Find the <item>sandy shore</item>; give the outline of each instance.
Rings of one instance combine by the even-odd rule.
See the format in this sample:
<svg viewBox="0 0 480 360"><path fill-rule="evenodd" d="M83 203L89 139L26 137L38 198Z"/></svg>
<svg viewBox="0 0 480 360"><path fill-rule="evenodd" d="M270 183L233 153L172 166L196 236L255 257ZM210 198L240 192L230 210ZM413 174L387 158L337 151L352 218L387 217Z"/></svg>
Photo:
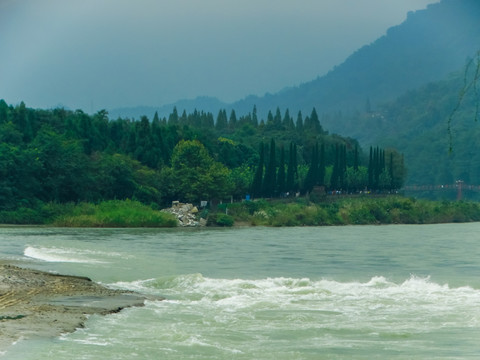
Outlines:
<svg viewBox="0 0 480 360"><path fill-rule="evenodd" d="M71 332L83 325L88 315L95 314L104 315L117 312L126 307L137 306L143 306L145 298L140 295L131 292L108 289L84 277L68 276L60 275L29 269L20 268L12 265L0 263L0 351L4 350L16 341L41 337L54 337L67 332Z"/></svg>

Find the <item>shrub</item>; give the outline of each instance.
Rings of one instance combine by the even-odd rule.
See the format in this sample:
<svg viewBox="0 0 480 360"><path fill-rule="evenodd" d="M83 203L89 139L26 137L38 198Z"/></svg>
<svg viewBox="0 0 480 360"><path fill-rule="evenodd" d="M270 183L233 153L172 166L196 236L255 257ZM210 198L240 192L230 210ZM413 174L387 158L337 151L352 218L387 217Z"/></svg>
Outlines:
<svg viewBox="0 0 480 360"><path fill-rule="evenodd" d="M210 226L230 227L234 225L234 219L232 216L225 214L221 213L217 213L215 214L211 214L208 218L207 225Z"/></svg>
<svg viewBox="0 0 480 360"><path fill-rule="evenodd" d="M174 215L168 213L155 210L148 206L136 201L127 200L123 201L117 200L103 202L97 205L89 204L81 204L76 207L72 214L61 216L55 219L54 224L58 226L85 227L174 227L178 224Z"/></svg>

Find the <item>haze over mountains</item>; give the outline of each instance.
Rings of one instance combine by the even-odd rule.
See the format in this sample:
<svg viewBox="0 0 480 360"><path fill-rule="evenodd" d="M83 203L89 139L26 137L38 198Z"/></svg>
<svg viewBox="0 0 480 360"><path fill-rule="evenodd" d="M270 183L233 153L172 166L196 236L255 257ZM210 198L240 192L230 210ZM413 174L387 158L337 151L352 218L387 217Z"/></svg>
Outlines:
<svg viewBox="0 0 480 360"><path fill-rule="evenodd" d="M478 75L480 42L480 2L476 0L443 0L422 10L409 14L405 22L389 29L386 35L358 50L327 74L299 86L287 88L277 94L267 94L261 97L251 96L231 104L225 104L214 98L202 97L192 100L186 100L160 108L143 108L116 110L111 111L111 117L120 115L134 117L146 114L150 117L157 110L161 116L168 116L175 105L181 111L202 110L216 115L219 109L235 110L238 115L250 113L255 105L260 118L265 118L268 111L276 112L277 106L283 113L287 108L294 117L298 111L308 114L314 106L320 116L321 124L326 131L358 139L362 145L378 145L395 148L404 154L408 170L407 185L429 185L454 184L459 180L469 184L480 184L480 154L477 141L480 136L480 124L474 120L478 118L479 90L472 83L457 112L452 116L453 109L457 106L461 90ZM469 72L465 72L465 65L470 62ZM478 198L478 191L470 197ZM429 196L436 196L429 189Z"/></svg>
<svg viewBox="0 0 480 360"><path fill-rule="evenodd" d="M267 94L261 97L250 96L230 104L223 103L216 98L202 97L192 100L185 100L158 108L146 107L110 109L111 117L124 116L137 118L142 115L152 116L156 110L162 116L167 116L175 105L180 112L184 109L191 111L198 109L216 114L220 108L233 109L240 115L250 112L255 105L260 116L264 118L269 110L274 111L278 107L283 111L288 108L293 115L300 111L308 114L314 106L320 114L332 114L340 112L347 114L357 111L363 111L368 101L372 109L385 102L393 99L408 90L414 89L429 82L443 79L451 72L457 70L465 64L467 58L474 55L479 46L480 30L480 2L473 0L444 0L439 3L429 5L427 9L409 13L407 19L400 25L390 28L386 34L372 43L361 48L327 74L296 87L287 88L275 94ZM322 126L332 132L337 132L343 135L351 135L357 131L352 132L332 117L325 117Z"/></svg>

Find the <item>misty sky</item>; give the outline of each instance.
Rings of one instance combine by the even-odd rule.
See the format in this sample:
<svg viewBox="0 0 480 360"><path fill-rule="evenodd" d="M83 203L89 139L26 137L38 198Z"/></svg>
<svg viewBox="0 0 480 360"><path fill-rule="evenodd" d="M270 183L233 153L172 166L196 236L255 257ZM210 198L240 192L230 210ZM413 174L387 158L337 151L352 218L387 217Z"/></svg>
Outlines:
<svg viewBox="0 0 480 360"><path fill-rule="evenodd" d="M0 0L0 97L14 105L23 100L30 107L48 108L58 106L90 112L105 108L144 105L160 106L182 99L203 95L216 97L227 102L238 100L250 94L261 95L312 80L345 60L352 52L384 35L389 27L400 24L406 17L408 11L420 9L437 0L168 0Z"/></svg>

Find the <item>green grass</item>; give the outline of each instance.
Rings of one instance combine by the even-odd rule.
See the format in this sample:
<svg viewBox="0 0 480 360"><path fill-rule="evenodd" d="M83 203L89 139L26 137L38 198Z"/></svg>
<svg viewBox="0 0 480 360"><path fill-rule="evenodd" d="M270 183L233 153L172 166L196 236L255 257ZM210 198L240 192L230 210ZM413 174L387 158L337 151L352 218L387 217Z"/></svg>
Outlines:
<svg viewBox="0 0 480 360"><path fill-rule="evenodd" d="M420 200L398 196L372 197L366 196L340 198L333 201L316 203L310 202L304 199L278 200L267 201L263 200L253 201L228 205L228 214L234 218L236 223L249 224L253 226L308 226L386 224L424 224L480 221L480 203L474 202L443 202Z"/></svg>
<svg viewBox="0 0 480 360"><path fill-rule="evenodd" d="M372 197L371 196L358 197L332 198L328 201L313 203L304 198L294 199L260 200L220 205L217 213L208 213L208 226L231 226L237 224L255 226L312 226L380 224L425 224L480 221L480 202L461 202L420 200L398 196ZM99 203L59 204L54 203L40 204L34 208L20 207L16 210L0 212L0 224L39 224L66 227L174 227L178 225L175 216L158 210L154 207L130 200L112 200Z"/></svg>
<svg viewBox="0 0 480 360"><path fill-rule="evenodd" d="M70 214L61 215L55 218L52 223L54 226L69 227L173 227L177 226L177 220L173 215L163 212L155 210L148 206L136 201L127 200L123 201L113 200L100 203L97 205L87 203L83 203L73 207Z"/></svg>

